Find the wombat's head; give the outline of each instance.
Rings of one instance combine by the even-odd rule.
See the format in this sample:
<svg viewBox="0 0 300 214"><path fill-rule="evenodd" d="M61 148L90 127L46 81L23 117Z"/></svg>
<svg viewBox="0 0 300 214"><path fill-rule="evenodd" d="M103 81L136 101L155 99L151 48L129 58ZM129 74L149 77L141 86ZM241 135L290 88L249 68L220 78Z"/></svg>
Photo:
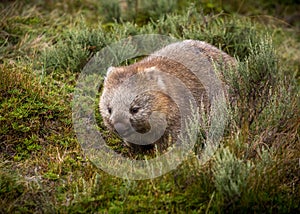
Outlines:
<svg viewBox="0 0 300 214"><path fill-rule="evenodd" d="M101 114L104 122L108 129L117 133L127 142L142 145L151 144L157 141L164 135L165 131L169 125L169 120L173 113L172 114L174 104L172 100L167 94L163 92L164 88L164 83L163 79L153 73L153 68L148 69L141 71L137 68L132 66L126 67L110 68L106 77L102 94L99 105Z"/></svg>

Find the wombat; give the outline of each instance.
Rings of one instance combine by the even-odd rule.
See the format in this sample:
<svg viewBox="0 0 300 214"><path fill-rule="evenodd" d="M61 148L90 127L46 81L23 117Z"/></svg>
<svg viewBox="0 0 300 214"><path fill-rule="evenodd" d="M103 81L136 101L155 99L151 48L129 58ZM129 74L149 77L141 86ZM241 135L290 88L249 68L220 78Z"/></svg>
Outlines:
<svg viewBox="0 0 300 214"><path fill-rule="evenodd" d="M100 111L105 125L110 131L115 132L135 151L141 151L157 149L160 152L166 151L168 147L177 140L182 127L182 120L185 115L189 114L191 106L197 107L204 106L204 109L209 109L212 96L217 90L225 90L223 83L214 80L219 77L214 68L216 64L224 68L236 64L235 59L217 48L205 42L193 40L186 40L170 44L139 61L129 66L114 67L110 67L107 72L99 105Z"/></svg>

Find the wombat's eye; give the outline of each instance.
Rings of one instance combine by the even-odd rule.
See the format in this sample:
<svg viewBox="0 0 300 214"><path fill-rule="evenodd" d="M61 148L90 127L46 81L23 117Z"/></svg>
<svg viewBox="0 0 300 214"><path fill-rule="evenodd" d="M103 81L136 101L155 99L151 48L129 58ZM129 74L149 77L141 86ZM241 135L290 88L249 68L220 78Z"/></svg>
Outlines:
<svg viewBox="0 0 300 214"><path fill-rule="evenodd" d="M109 114L113 113L112 112L112 108L108 107L107 109Z"/></svg>
<svg viewBox="0 0 300 214"><path fill-rule="evenodd" d="M138 112L140 108L138 107L132 107L131 109L130 107L130 112L131 114L135 114L138 113Z"/></svg>

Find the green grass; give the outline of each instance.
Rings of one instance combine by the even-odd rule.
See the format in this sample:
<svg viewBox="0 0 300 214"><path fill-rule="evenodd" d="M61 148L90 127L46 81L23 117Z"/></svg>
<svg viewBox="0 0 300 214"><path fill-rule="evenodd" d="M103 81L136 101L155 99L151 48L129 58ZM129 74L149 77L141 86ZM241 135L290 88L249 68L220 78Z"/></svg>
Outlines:
<svg viewBox="0 0 300 214"><path fill-rule="evenodd" d="M191 6L183 1L174 1L170 8L166 7L167 1L158 2L161 6L146 4L137 11L132 8L130 13L124 15L116 8L108 13L103 12L102 1L91 0L83 1L64 0L60 1L13 2L9 1L0 4L0 161L0 213L118 213L122 212L189 213L236 213L245 212L286 213L299 212L300 196L300 135L299 81L300 53L299 23L288 23L283 20L290 14L295 14L299 6L289 4L278 1L262 1L255 9L246 2L233 1L202 1ZM141 181L121 179L110 175L94 166L83 153L74 133L72 121L72 94L80 71L92 56L108 44L130 36L150 33L170 35L179 39L197 39L206 41L220 48L238 59L238 69L224 71L225 78L235 99L230 110L230 121L215 157L204 165L199 165L196 157L192 156L175 170L156 179ZM112 147L121 152L118 139L109 137ZM97 114L97 119L101 124L101 117ZM284 13L274 10L275 6Z"/></svg>

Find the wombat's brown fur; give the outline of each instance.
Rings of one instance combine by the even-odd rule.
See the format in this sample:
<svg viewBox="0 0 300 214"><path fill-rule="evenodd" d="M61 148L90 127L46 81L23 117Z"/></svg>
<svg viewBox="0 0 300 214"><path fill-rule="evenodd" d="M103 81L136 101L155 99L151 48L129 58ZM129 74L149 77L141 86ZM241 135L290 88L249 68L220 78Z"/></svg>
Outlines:
<svg viewBox="0 0 300 214"><path fill-rule="evenodd" d="M235 59L215 47L204 42L191 40L185 40L185 41L174 43L167 46L136 63L128 66L109 68L105 82L99 106L104 123L109 130L117 132L131 148L138 148L143 150L153 149L153 145L157 145L158 151L163 151L173 142L177 139L180 132L181 124L182 109L189 109L191 105L189 94L184 90L183 85L194 99L197 107L204 103L205 107L209 107L210 98L208 94L213 93L215 84L211 75L214 75L213 65L212 61L222 66L228 66L235 64ZM139 144L144 142L148 145L135 145L130 136L138 135L135 139ZM156 130L156 137L146 135L151 129ZM160 114L152 114L154 111Z"/></svg>

